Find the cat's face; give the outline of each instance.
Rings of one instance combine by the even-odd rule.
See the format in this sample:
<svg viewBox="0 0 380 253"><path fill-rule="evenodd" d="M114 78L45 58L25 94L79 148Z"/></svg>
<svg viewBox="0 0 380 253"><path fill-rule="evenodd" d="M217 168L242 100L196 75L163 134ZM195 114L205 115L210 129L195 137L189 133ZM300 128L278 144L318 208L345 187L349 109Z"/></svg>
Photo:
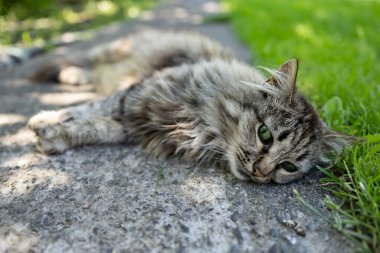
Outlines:
<svg viewBox="0 0 380 253"><path fill-rule="evenodd" d="M297 70L297 60L292 60L287 62L268 80L266 85L273 85L278 90L269 94L263 90L261 101L253 106L253 110L244 110L240 117L238 130L230 140L227 155L231 170L239 179L250 178L259 183L266 183L272 180L278 183L287 183L300 178L318 164L326 163L326 152L332 149L339 150L348 143L347 138L342 138L343 136L330 130L321 122L313 108L295 89L295 85Z"/></svg>
<svg viewBox="0 0 380 253"><path fill-rule="evenodd" d="M305 102L305 104L287 108L281 107L281 104L273 104L273 102L267 101L260 106L258 111L254 112L245 112L239 123L239 132L241 136L237 138L234 146L229 153L231 168L237 177L249 177L255 181L261 183L266 183L272 180L278 183L285 183L293 181L301 177L313 167L320 162L322 153L321 149L322 145L321 141L323 132L321 124L313 109Z"/></svg>

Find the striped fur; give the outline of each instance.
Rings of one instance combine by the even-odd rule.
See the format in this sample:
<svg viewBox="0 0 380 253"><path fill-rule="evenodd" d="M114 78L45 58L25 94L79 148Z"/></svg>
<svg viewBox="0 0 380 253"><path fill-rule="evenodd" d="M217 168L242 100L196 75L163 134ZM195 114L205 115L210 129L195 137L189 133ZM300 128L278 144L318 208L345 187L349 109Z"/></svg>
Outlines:
<svg viewBox="0 0 380 253"><path fill-rule="evenodd" d="M215 42L198 35L183 33L178 34L150 31L128 38L133 42L122 60L118 59L112 66L119 62L125 69L116 68L117 76L128 75L132 70L126 67L135 66L134 71L138 70L138 78L133 86L103 99L53 112L43 112L30 119L29 126L39 136L39 150L48 153L60 152L75 146L96 143L114 143L128 140L138 144L150 152L161 157L175 156L203 164L211 164L229 168L235 176L241 179L251 179L262 184L273 180L278 183L286 183L300 178L318 164L327 161L326 154L332 150L339 151L350 143L351 139L328 129L321 121L313 108L297 90L295 86L298 66L297 60L291 60L283 64L279 70L267 70L271 75L268 79L256 69L234 60L231 54ZM115 49L104 47L93 53L93 58L102 59L103 67L109 67L104 62L104 58L110 58ZM258 136L259 129L264 125L269 129L273 139L270 145L263 143ZM290 162L298 169L293 172L285 171L285 162ZM141 38L147 41L157 41L158 46L135 42Z"/></svg>

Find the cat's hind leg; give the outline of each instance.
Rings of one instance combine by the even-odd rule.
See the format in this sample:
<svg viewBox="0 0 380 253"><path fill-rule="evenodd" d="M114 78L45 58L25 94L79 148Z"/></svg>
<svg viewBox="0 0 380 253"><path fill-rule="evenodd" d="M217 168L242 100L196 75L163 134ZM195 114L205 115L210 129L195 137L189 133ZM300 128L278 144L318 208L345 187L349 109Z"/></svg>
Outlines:
<svg viewBox="0 0 380 253"><path fill-rule="evenodd" d="M76 51L62 59L58 59L51 61L49 61L39 66L30 78L34 82L56 82L66 84L75 85L94 84L95 80L93 78L96 66L105 65L112 63L116 63L125 59L129 56L132 46L131 41L128 37L124 37L115 41L102 44L84 52Z"/></svg>
<svg viewBox="0 0 380 253"><path fill-rule="evenodd" d="M70 60L54 61L48 62L39 66L35 73L30 77L31 81L39 83L52 82L56 82L64 84L75 85L83 85L92 83L92 75L93 71L90 64L82 59L77 60Z"/></svg>

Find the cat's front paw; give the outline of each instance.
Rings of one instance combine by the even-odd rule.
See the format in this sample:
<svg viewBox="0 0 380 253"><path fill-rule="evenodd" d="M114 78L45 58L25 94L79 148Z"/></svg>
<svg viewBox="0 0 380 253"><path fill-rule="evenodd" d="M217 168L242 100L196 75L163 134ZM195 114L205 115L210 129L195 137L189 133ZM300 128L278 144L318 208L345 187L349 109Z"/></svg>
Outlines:
<svg viewBox="0 0 380 253"><path fill-rule="evenodd" d="M70 140L66 130L65 124L73 119L68 111L64 110L60 111L45 111L35 115L29 120L28 125L29 128L34 131L37 136L38 140L37 147L39 151L50 154L62 152L66 150L71 146L69 144Z"/></svg>

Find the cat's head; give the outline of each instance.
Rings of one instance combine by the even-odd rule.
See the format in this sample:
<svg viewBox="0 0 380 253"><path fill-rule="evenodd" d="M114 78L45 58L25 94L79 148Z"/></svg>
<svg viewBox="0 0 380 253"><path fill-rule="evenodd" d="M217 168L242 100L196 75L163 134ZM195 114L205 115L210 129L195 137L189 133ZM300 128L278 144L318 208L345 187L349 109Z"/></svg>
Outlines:
<svg viewBox="0 0 380 253"><path fill-rule="evenodd" d="M354 137L345 135L332 131L321 121L313 108L297 90L295 86L299 61L292 59L283 64L277 72L269 70L272 75L267 81L261 84L246 83L262 95L255 104L252 110L244 110L240 116L238 135L230 139L227 155L232 172L239 178L250 178L259 183L266 183L272 180L278 183L287 183L300 178L317 165L326 165L329 161L326 155L332 151L339 152L353 141Z"/></svg>

